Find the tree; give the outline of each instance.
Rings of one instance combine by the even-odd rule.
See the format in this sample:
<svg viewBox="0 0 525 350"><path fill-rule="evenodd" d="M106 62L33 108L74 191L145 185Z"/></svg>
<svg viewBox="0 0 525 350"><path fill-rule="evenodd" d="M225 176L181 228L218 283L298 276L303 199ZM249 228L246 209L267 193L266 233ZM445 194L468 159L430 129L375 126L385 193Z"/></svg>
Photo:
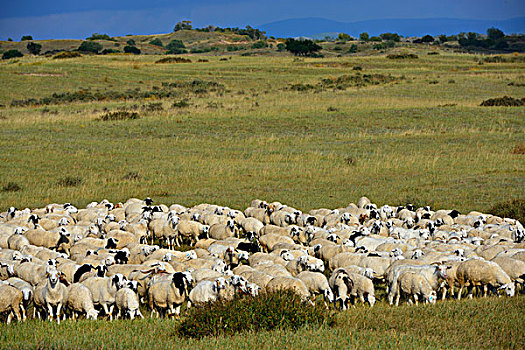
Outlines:
<svg viewBox="0 0 525 350"><path fill-rule="evenodd" d="M357 53L358 49L358 46L356 44L352 44L349 49L348 52L351 53Z"/></svg>
<svg viewBox="0 0 525 350"><path fill-rule="evenodd" d="M159 38L156 38L152 40L149 43L149 44L154 45L161 47L163 47L163 43L162 42Z"/></svg>
<svg viewBox="0 0 525 350"><path fill-rule="evenodd" d="M370 39L370 37L368 33L366 32L362 32L364 33L359 34L359 39L362 41L369 41Z"/></svg>
<svg viewBox="0 0 525 350"><path fill-rule="evenodd" d="M165 48L167 49L167 54L180 54L187 53L187 51L183 42L180 40L175 39L168 43Z"/></svg>
<svg viewBox="0 0 525 350"><path fill-rule="evenodd" d="M286 49L295 55L304 56L308 56L322 49L322 47L311 40L305 39L307 40L296 40L292 38L286 39Z"/></svg>
<svg viewBox="0 0 525 350"><path fill-rule="evenodd" d="M114 40L109 35L105 34L94 33L89 37L85 39L87 40Z"/></svg>
<svg viewBox="0 0 525 350"><path fill-rule="evenodd" d="M496 27L492 27L488 29L487 30L487 34L488 38L496 42L497 41L503 39L505 36L504 32L499 29L495 28Z"/></svg>
<svg viewBox="0 0 525 350"><path fill-rule="evenodd" d="M277 44L277 50L280 52L284 51L286 49L286 45L284 43L281 43Z"/></svg>
<svg viewBox="0 0 525 350"><path fill-rule="evenodd" d="M343 33L339 33L338 36L338 40L343 41L348 41L352 39L352 38L349 34Z"/></svg>
<svg viewBox="0 0 525 350"><path fill-rule="evenodd" d="M422 37L421 40L422 43L426 43L433 42L434 40L433 36L429 35L426 35Z"/></svg>
<svg viewBox="0 0 525 350"><path fill-rule="evenodd" d="M97 54L98 54L101 49L103 48L101 44L97 42L91 41L85 41L79 46L78 50L80 51L87 52L91 52Z"/></svg>
<svg viewBox="0 0 525 350"><path fill-rule="evenodd" d="M372 36L370 39L370 41L379 42L383 40L379 37L377 36Z"/></svg>
<svg viewBox="0 0 525 350"><path fill-rule="evenodd" d="M385 41L390 41L399 42L400 40L400 36L396 33L382 33L384 34L380 34L380 38Z"/></svg>
<svg viewBox="0 0 525 350"><path fill-rule="evenodd" d="M31 42L27 44L27 48L30 53L34 55L38 55L40 53L42 46L41 44L33 42Z"/></svg>
<svg viewBox="0 0 525 350"><path fill-rule="evenodd" d="M3 53L2 55L2 59L8 59L12 58L23 57L23 55L20 51L16 50L12 49L14 50L9 50Z"/></svg>
<svg viewBox="0 0 525 350"><path fill-rule="evenodd" d="M24 35L26 36L22 36L21 41L32 40L33 40L32 36L30 35Z"/></svg>
<svg viewBox="0 0 525 350"><path fill-rule="evenodd" d="M136 44L135 40L133 39L129 39L126 43L130 46L135 46Z"/></svg>
<svg viewBox="0 0 525 350"><path fill-rule="evenodd" d="M175 26L173 31L176 32L182 30L192 30L192 22L190 21L179 21Z"/></svg>
<svg viewBox="0 0 525 350"><path fill-rule="evenodd" d="M444 43L448 41L448 39L446 35L444 34L441 35L440 36L439 34L438 39L440 43Z"/></svg>
<svg viewBox="0 0 525 350"><path fill-rule="evenodd" d="M137 55L139 55L141 52L142 51L135 46L129 45L124 47L124 52L127 53L131 53Z"/></svg>

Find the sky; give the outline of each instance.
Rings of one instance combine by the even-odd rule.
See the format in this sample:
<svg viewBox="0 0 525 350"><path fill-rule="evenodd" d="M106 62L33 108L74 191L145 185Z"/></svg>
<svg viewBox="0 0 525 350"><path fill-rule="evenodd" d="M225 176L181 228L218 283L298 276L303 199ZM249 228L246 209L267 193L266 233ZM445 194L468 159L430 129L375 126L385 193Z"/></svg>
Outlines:
<svg viewBox="0 0 525 350"><path fill-rule="evenodd" d="M210 24L225 27L244 27L249 24L254 27L276 21L293 18L318 17L344 22L353 22L373 19L412 18L459 18L500 20L525 16L525 0L407 0L403 1L387 0L254 0L93 0L78 1L71 0L3 0L0 15L0 40L11 38L18 41L22 35L32 35L34 39L48 39L85 38L96 32L116 36L130 34L153 34L172 32L175 23L181 20L191 20L196 27L203 27Z"/></svg>

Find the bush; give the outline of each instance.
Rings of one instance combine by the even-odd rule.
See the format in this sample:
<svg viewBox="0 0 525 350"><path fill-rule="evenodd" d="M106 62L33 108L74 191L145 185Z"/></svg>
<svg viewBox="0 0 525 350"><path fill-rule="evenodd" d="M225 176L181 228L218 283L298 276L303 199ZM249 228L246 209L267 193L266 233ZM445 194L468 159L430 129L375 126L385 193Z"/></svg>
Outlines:
<svg viewBox="0 0 525 350"><path fill-rule="evenodd" d="M24 35L26 36L22 36L21 41L33 40L33 39L31 35Z"/></svg>
<svg viewBox="0 0 525 350"><path fill-rule="evenodd" d="M253 49L258 49L268 47L268 45L265 40L261 40L256 42L250 47Z"/></svg>
<svg viewBox="0 0 525 350"><path fill-rule="evenodd" d="M184 100L177 101L172 104L172 107L175 108L186 108L190 105L186 99L182 99Z"/></svg>
<svg viewBox="0 0 525 350"><path fill-rule="evenodd" d="M521 198L522 199L514 199L499 203L493 206L488 212L492 214L504 218L510 218L518 220L523 224L525 221L525 199Z"/></svg>
<svg viewBox="0 0 525 350"><path fill-rule="evenodd" d="M2 191L5 192L16 192L21 190L21 186L14 182L9 182L4 186L2 187Z"/></svg>
<svg viewBox="0 0 525 350"><path fill-rule="evenodd" d="M166 57L158 60L154 63L190 63L193 62L189 59L178 57Z"/></svg>
<svg viewBox="0 0 525 350"><path fill-rule="evenodd" d="M15 49L12 49L7 51L2 54L2 59L8 59L20 57L23 57L23 54L19 51Z"/></svg>
<svg viewBox="0 0 525 350"><path fill-rule="evenodd" d="M27 48L30 53L34 55L38 55L40 53L42 46L41 44L33 42L31 42L27 44Z"/></svg>
<svg viewBox="0 0 525 350"><path fill-rule="evenodd" d="M66 176L58 181L57 184L58 186L65 187L76 187L82 184L83 181L82 178L78 177L70 176Z"/></svg>
<svg viewBox="0 0 525 350"><path fill-rule="evenodd" d="M190 21L179 21L175 26L173 31L175 32L181 30L192 30L192 22Z"/></svg>
<svg viewBox="0 0 525 350"><path fill-rule="evenodd" d="M124 47L124 52L127 53L131 53L137 55L139 55L141 52L142 51L138 48L134 46L129 45Z"/></svg>
<svg viewBox="0 0 525 350"><path fill-rule="evenodd" d="M127 45L131 46L135 46L136 44L135 40L134 39L130 39L126 42L127 44Z"/></svg>
<svg viewBox="0 0 525 350"><path fill-rule="evenodd" d="M305 39L307 40L297 40L290 38L286 40L285 46L286 44L286 49L295 55L306 56L310 56L316 52L322 49L322 47L315 43L311 40Z"/></svg>
<svg viewBox="0 0 525 350"><path fill-rule="evenodd" d="M163 44L161 40L157 38L154 39L149 42L149 44L161 47L163 47Z"/></svg>
<svg viewBox="0 0 525 350"><path fill-rule="evenodd" d="M94 33L89 37L85 39L88 40L108 40L112 41L116 39L111 38L109 35L105 34Z"/></svg>
<svg viewBox="0 0 525 350"><path fill-rule="evenodd" d="M82 57L82 55L81 54L77 52L73 52L65 51L66 52L61 52L54 56L53 55L53 59L62 59L71 58Z"/></svg>
<svg viewBox="0 0 525 350"><path fill-rule="evenodd" d="M482 102L480 106L507 106L516 107L523 106L525 101L524 99L517 99L507 96L503 96L505 97L495 98L489 99Z"/></svg>
<svg viewBox="0 0 525 350"><path fill-rule="evenodd" d="M357 53L358 49L358 46L356 44L352 44L349 49L348 52L351 53Z"/></svg>
<svg viewBox="0 0 525 350"><path fill-rule="evenodd" d="M359 39L362 41L369 41L370 39L370 37L368 33L364 32L360 34L359 35Z"/></svg>
<svg viewBox="0 0 525 350"><path fill-rule="evenodd" d="M399 42L400 40L400 36L396 33L384 33L379 35L382 40L389 41Z"/></svg>
<svg viewBox="0 0 525 350"><path fill-rule="evenodd" d="M121 51L114 49L104 49L101 53L104 55L109 54L120 53Z"/></svg>
<svg viewBox="0 0 525 350"><path fill-rule="evenodd" d="M91 41L85 41L79 46L78 50L82 52L89 52L93 53L98 54L101 49L103 48L101 44L97 42Z"/></svg>
<svg viewBox="0 0 525 350"><path fill-rule="evenodd" d="M426 35L422 37L421 40L422 43L429 43L434 41L434 40L433 36L429 35Z"/></svg>
<svg viewBox="0 0 525 350"><path fill-rule="evenodd" d="M400 54L390 54L386 56L389 59L416 59L419 57L415 54L409 53L404 53Z"/></svg>
<svg viewBox="0 0 525 350"><path fill-rule="evenodd" d="M130 120L139 119L140 117L138 113L137 112L121 111L117 111L113 112L109 112L102 115L99 119L99 120L104 121L111 121L126 120Z"/></svg>
<svg viewBox="0 0 525 350"><path fill-rule="evenodd" d="M286 45L282 43L278 43L280 44L277 44L277 50L280 52L284 51L286 49Z"/></svg>
<svg viewBox="0 0 525 350"><path fill-rule="evenodd" d="M223 334L230 335L250 331L256 331L278 329L289 329L296 330L307 324L314 325L319 325L326 323L331 326L335 324L329 311L320 303L315 306L302 303L299 296L290 291L280 291L265 294L255 298L248 296L236 296L232 301L218 302L190 309L188 315L181 323L177 331L178 335L182 337L201 338L205 336L211 336L215 337Z"/></svg>

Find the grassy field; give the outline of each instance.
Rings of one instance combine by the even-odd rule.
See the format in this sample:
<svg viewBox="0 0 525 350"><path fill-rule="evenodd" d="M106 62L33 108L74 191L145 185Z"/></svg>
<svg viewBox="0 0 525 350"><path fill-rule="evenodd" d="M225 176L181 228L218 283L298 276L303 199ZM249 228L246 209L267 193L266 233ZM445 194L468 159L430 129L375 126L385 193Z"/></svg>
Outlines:
<svg viewBox="0 0 525 350"><path fill-rule="evenodd" d="M109 328L108 321L66 321L61 324L31 320L24 323L8 325L0 324L0 347L7 349L42 348L115 348L120 349L145 348L248 349L306 348L312 349L385 348L414 349L523 349L525 342L523 335L525 304L525 296L519 296L512 298L495 298L440 302L435 305L389 307L380 303L371 309L362 306L335 315L335 324L332 328L325 325L318 327L306 326L295 332L284 330L265 331L256 333L251 332L232 336L206 337L199 340L183 339L176 335L178 320L147 319L138 321L114 321Z"/></svg>
<svg viewBox="0 0 525 350"><path fill-rule="evenodd" d="M278 200L303 209L345 206L365 194L378 204L411 202L464 211L489 209L493 204L512 198L523 198L525 186L525 158L521 150L525 144L525 115L523 107L479 107L483 100L500 96L525 97L523 56L516 62L479 64L480 56L443 52L439 55L427 55L427 50L411 49L420 56L415 60L390 60L382 56L368 56L297 59L293 57L187 56L193 63L155 64L162 56L107 55L60 60L29 57L0 62L0 211L10 207L41 207L53 202L71 202L80 207L94 200L124 201L131 197L152 197L156 202L189 205L206 202L244 208L253 199ZM435 306L389 308L380 303L372 310L359 308L337 316L337 327L307 328L295 333L284 330L197 341L183 340L174 336L175 321L153 320L130 322L66 322L60 326L36 321L10 326L0 325L0 348L94 348L102 346L120 348L157 346L161 347L232 348L330 348L381 347L414 348L524 348L524 298L442 302ZM101 121L103 116L116 111L137 112L138 120ZM98 101L80 101L87 96L98 96ZM12 103L32 98L30 103Z"/></svg>
<svg viewBox="0 0 525 350"><path fill-rule="evenodd" d="M253 197L282 201L303 209L344 206L365 194L378 203L400 203L409 201L462 210L486 210L497 201L523 196L525 185L525 157L511 151L525 141L523 107L479 107L484 99L506 95L523 98L524 63L487 63L479 66L477 56L452 54L429 56L418 50L418 60L389 60L383 56L321 59L296 59L289 57L190 57L193 63L155 64L161 56L96 56L62 60L32 57L0 63L0 105L0 136L0 208L42 206L51 202L71 202L81 206L93 200L123 201L132 196L150 196L158 202L191 205L207 201L243 209ZM50 97L55 93L73 93L81 90L108 95L103 101L10 107L13 100ZM128 100L112 99L114 92L136 91L145 92L165 91L162 83L186 83L190 88L168 88L172 97ZM322 79L358 75L379 75L378 85L323 84ZM138 111L140 119L108 122L98 120L102 113L120 108ZM292 84L310 84L316 88L304 91L290 90ZM192 89L190 83L201 79L201 89ZM10 182L16 183L22 190L8 191ZM187 101L188 107L173 107L174 102ZM395 82L380 82L389 75ZM222 85L214 90L212 82Z"/></svg>

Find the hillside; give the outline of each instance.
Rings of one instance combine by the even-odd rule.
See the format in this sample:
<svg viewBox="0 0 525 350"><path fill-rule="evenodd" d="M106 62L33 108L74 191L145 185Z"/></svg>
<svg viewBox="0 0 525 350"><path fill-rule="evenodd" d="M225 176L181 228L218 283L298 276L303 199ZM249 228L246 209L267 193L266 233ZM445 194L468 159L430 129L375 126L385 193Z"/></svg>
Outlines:
<svg viewBox="0 0 525 350"><path fill-rule="evenodd" d="M212 47L223 48L225 49L227 46L245 44L251 41L249 37L230 33L210 32L202 32L191 30L182 30L176 32L152 35L133 35L117 37L113 37L112 40L94 40L103 45L103 49L112 49L122 51L129 40L134 40L141 53L148 54L162 54L166 52L165 48L154 45L148 44L153 40L157 38L162 41L163 46L167 45L170 41L175 39L183 41L189 51L206 49L210 50ZM74 39L66 40L34 40L42 45L41 53L63 51L71 51L77 49L81 44L83 40L78 40ZM14 49L18 50L24 54L28 54L27 45L28 41L13 42L7 41L0 41L0 49L3 51Z"/></svg>

